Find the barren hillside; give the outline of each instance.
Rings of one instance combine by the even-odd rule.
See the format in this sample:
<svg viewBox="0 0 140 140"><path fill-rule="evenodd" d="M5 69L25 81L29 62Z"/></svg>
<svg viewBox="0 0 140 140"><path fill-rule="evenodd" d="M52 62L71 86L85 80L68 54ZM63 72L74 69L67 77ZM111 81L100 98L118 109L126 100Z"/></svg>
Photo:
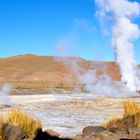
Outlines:
<svg viewBox="0 0 140 140"><path fill-rule="evenodd" d="M116 80L120 80L120 75L118 67L114 62L97 62L87 61L81 58L71 57L61 57L43 56L39 56L28 54L26 55L22 55L1 59L0 60L0 82L3 83L3 82L18 83L16 84L24 83L24 85L28 83L34 83L34 84L39 86L39 83L44 83L44 86L60 86L75 85L77 82L77 74L75 69L76 68L72 65L74 61L74 64L78 65L78 68L82 69L83 74L84 73L91 69L97 69L97 76L98 76L102 74L106 74Z"/></svg>

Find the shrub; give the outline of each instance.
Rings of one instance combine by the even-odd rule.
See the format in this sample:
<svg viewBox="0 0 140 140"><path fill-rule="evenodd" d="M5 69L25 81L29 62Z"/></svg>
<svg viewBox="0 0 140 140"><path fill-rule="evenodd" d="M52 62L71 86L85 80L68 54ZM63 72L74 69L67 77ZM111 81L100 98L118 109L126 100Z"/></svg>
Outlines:
<svg viewBox="0 0 140 140"><path fill-rule="evenodd" d="M102 126L108 129L113 132L113 131L118 130L126 130L128 128L140 127L140 109L136 103L134 102L132 102L128 101L130 102L125 102L124 105L124 112L123 117L117 118L119 117L114 117L112 118L108 121L102 124Z"/></svg>
<svg viewBox="0 0 140 140"><path fill-rule="evenodd" d="M21 111L17 109L13 109L15 110L12 110L9 112L8 123L9 124L13 125L18 126L21 128L22 128L26 135L26 137L30 138L34 138L36 134L38 129L41 129L41 123L39 121L34 119L29 115L24 112Z"/></svg>
<svg viewBox="0 0 140 140"><path fill-rule="evenodd" d="M4 117L1 115L0 116L0 140L3 140L2 134L3 136L2 131L2 124L5 123Z"/></svg>
<svg viewBox="0 0 140 140"><path fill-rule="evenodd" d="M132 102L128 101L124 103L124 118L126 116L130 116L138 113L139 111L140 113L140 109L139 106L135 103L137 102Z"/></svg>

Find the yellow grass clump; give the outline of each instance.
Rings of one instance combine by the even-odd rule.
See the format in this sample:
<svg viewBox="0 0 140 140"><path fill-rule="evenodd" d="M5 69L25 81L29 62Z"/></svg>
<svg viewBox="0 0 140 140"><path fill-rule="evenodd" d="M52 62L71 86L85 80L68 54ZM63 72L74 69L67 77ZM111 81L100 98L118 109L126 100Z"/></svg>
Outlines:
<svg viewBox="0 0 140 140"><path fill-rule="evenodd" d="M6 123L6 121L3 116L3 115L0 114L0 140L3 140L2 133L2 124L5 123Z"/></svg>
<svg viewBox="0 0 140 140"><path fill-rule="evenodd" d="M4 121L4 119L2 115L0 115L0 126Z"/></svg>
<svg viewBox="0 0 140 140"><path fill-rule="evenodd" d="M38 129L42 128L41 125L40 121L34 119L29 115L24 112L21 111L17 109L13 109L15 110L12 110L9 112L8 123L9 124L13 125L18 126L23 129L24 133L25 131L26 136L30 138L34 138L36 134Z"/></svg>
<svg viewBox="0 0 140 140"><path fill-rule="evenodd" d="M138 113L139 111L140 113L140 109L137 103L133 101L133 102L128 101L124 103L124 116L123 114L124 118L126 116L130 116Z"/></svg>
<svg viewBox="0 0 140 140"><path fill-rule="evenodd" d="M102 124L102 126L108 129L113 132L114 131L119 130L119 131L123 130L122 131L127 129L128 128L140 127L140 109L138 105L134 102L133 102L127 101L129 102L125 102L124 105L124 112L123 117L114 117L112 118L108 121Z"/></svg>
<svg viewBox="0 0 140 140"><path fill-rule="evenodd" d="M0 116L0 140L2 140L2 131L1 126L3 122L3 116Z"/></svg>

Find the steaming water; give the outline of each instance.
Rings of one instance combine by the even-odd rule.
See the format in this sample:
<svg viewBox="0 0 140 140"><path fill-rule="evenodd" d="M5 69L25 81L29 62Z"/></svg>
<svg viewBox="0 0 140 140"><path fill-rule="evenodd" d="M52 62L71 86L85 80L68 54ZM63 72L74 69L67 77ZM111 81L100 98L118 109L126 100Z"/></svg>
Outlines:
<svg viewBox="0 0 140 140"><path fill-rule="evenodd" d="M58 132L63 136L73 136L81 133L83 128L87 126L95 125L99 125L100 124L107 119L112 116L122 112L122 105L123 99L114 99L102 97L99 97L93 94L79 93L78 94L74 93L69 94L65 93L66 94L57 94L35 95L25 95L11 96L11 100L15 103L21 108L35 117L41 120L44 130L45 128L50 129L52 129Z"/></svg>

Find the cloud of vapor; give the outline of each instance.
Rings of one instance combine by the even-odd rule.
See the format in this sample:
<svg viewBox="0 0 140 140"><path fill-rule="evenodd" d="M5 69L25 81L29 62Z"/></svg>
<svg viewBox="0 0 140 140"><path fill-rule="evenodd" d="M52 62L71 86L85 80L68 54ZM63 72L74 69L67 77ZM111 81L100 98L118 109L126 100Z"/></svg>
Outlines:
<svg viewBox="0 0 140 140"><path fill-rule="evenodd" d="M94 61L93 63L90 62L91 66L90 64L86 70L83 65L84 65L86 60L83 59L78 57L69 57L67 56L72 56L74 55L70 55L76 50L76 45L75 41L77 41L77 35L69 33L66 37L65 37L57 42L56 45L57 55L62 57L55 57L55 61L59 63L60 61L61 63L63 62L65 67L68 69L70 69L74 72L76 80L77 80L77 85L76 92L85 92L97 95L98 96L106 96L118 98L121 97L125 97L136 96L136 93L132 91L131 91L126 87L125 82L116 81L112 79L107 75L106 74L108 68L106 64L98 61ZM79 28L77 27L84 29L92 30L93 28L83 20L76 20L75 28ZM66 80L67 81L70 83L71 83L72 79L71 75L67 75ZM97 72L98 70L103 74L99 76L98 78L97 76Z"/></svg>
<svg viewBox="0 0 140 140"><path fill-rule="evenodd" d="M94 40L92 43L91 39L94 39L95 31L96 29L93 22L86 18L74 18L71 22L71 30L64 35L57 39L54 44L55 50L55 55L60 56L79 56L80 54L80 58L82 54L82 56L86 56L89 52L93 51L95 55L94 56L94 57L101 54L102 56L102 53L94 51L95 48L96 47L98 46ZM93 57L89 54L88 58L93 59ZM88 49L85 48L89 47L88 48ZM84 52L86 53L83 53Z"/></svg>
<svg viewBox="0 0 140 140"><path fill-rule="evenodd" d="M107 67L104 63L98 62L94 62L89 69L85 71L81 64L85 60L78 58L73 58L69 59L69 57L56 58L57 62L63 62L65 66L66 67L70 67L73 71L75 74L77 81L77 85L76 92L86 92L90 94L94 94L98 96L104 96L118 98L124 98L128 97L137 96L135 92L130 91L125 85L124 82L118 81L116 81L112 79L107 74L106 76ZM102 71L102 76L101 74L98 78L97 75L97 69L101 71ZM65 78L69 78L69 82L71 80L69 76L69 75Z"/></svg>
<svg viewBox="0 0 140 140"><path fill-rule="evenodd" d="M73 54L74 52L73 53L75 45L74 44L78 37L76 37L78 36L73 33L69 33L68 35L64 37L57 41L55 45L56 53L57 55L62 56L68 56L69 54Z"/></svg>
<svg viewBox="0 0 140 140"><path fill-rule="evenodd" d="M80 18L75 18L72 23L73 23L73 27L75 31L80 30L82 30L88 32L94 32L95 28L93 24L90 20L82 18L78 19Z"/></svg>
<svg viewBox="0 0 140 140"><path fill-rule="evenodd" d="M112 46L114 50L116 57L116 61L118 64L119 65L122 77L121 79L126 85L130 90L134 91L138 89L140 89L140 79L137 65L134 53L133 46L133 42L134 40L139 38L140 36L140 30L137 24L133 23L133 19L138 16L140 15L140 4L136 2L132 2L127 0L96 0L96 2L99 8L99 13L102 19L103 18L108 18L112 24Z"/></svg>
<svg viewBox="0 0 140 140"><path fill-rule="evenodd" d="M6 105L13 106L13 104L10 99L9 96L9 95L11 91L11 86L8 84L4 84L0 92L0 105Z"/></svg>
<svg viewBox="0 0 140 140"><path fill-rule="evenodd" d="M101 75L97 78L96 74L96 70L92 70L80 76L81 80L85 86L86 87L84 87L86 91L93 94L93 93L99 96L104 96L118 98L124 98L134 96L136 96L135 92L131 92L125 85L123 82L113 80L112 78L105 74Z"/></svg>

